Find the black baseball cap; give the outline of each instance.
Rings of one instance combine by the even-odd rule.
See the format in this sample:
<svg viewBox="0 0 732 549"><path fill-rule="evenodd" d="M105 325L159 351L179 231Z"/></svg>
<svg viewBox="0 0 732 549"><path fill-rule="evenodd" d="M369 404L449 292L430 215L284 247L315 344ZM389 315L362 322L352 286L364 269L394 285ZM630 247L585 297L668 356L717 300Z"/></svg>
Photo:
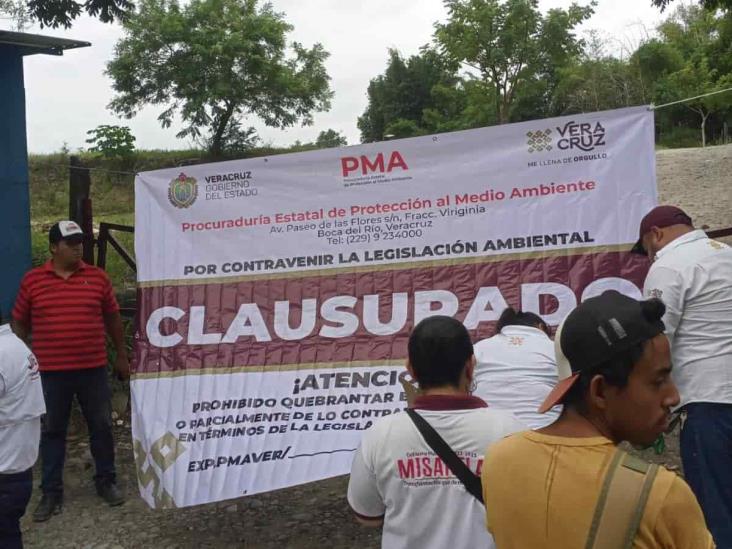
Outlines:
<svg viewBox="0 0 732 549"><path fill-rule="evenodd" d="M692 220L683 210L675 206L669 205L662 205L654 208L644 216L641 222L639 232L639 238L631 250L631 253L646 255L642 240L645 234L649 232L654 227L662 228L674 225L681 224L692 226Z"/></svg>
<svg viewBox="0 0 732 549"><path fill-rule="evenodd" d="M66 240L73 243L82 242L84 237L84 233L80 227L75 221L63 220L54 224L49 231L49 244L56 244L62 240Z"/></svg>
<svg viewBox="0 0 732 549"><path fill-rule="evenodd" d="M599 296L588 299L573 310L559 327L555 336L555 351L559 376L559 381L539 409L539 413L544 413L561 402L582 373L591 371L602 363L642 342L649 340L664 332L665 326L661 319L665 311L665 305L658 299L642 301L631 298L614 290L609 290Z"/></svg>

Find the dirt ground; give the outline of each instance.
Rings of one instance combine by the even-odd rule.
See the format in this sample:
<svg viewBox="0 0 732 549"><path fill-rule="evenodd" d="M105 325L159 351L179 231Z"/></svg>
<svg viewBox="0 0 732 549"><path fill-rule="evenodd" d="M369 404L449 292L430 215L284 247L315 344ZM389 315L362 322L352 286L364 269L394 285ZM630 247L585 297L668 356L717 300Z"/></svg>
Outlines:
<svg viewBox="0 0 732 549"><path fill-rule="evenodd" d="M343 477L217 504L167 511L151 511L137 495L129 428L122 424L116 432L120 484L129 499L123 506L112 509L103 504L94 493L92 480L93 470L84 436L71 440L65 476L66 501L63 513L42 524L31 523L30 516L39 496L37 488L23 523L26 548L128 549L149 548L304 548L377 548L380 544L380 531L361 528L352 520L345 498L347 478ZM732 145L700 149L680 149L657 152L657 170L660 202L678 204L689 213L699 227L706 225L712 229L732 226ZM667 451L659 457L646 450L644 457L663 463L674 469L679 469L677 432L667 438Z"/></svg>

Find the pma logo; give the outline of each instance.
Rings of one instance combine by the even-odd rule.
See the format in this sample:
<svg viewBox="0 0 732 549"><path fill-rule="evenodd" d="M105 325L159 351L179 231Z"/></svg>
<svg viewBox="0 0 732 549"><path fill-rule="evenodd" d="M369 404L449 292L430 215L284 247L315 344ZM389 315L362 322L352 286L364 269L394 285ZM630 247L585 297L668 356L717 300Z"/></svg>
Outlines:
<svg viewBox="0 0 732 549"><path fill-rule="evenodd" d="M187 176L182 172L177 178L172 180L169 185L168 194L169 201L174 207L183 209L191 206L196 201L198 194L198 186L195 178Z"/></svg>
<svg viewBox="0 0 732 549"><path fill-rule="evenodd" d="M548 128L544 130L530 131L527 132L527 139L528 151L529 153L545 151L551 151L553 147L552 144L551 129Z"/></svg>

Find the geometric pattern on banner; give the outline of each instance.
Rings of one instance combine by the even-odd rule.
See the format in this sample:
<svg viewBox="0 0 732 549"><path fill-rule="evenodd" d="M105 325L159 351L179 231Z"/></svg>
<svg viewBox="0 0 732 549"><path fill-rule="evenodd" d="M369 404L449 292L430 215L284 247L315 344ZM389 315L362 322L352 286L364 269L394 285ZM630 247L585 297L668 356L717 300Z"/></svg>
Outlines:
<svg viewBox="0 0 732 549"><path fill-rule="evenodd" d="M182 443L172 433L168 432L152 444L149 452L146 452L140 440L134 440L134 455L138 479L141 488L145 488L152 483L153 487L152 493L156 508L177 508L173 498L165 489L161 489L159 477L151 463L146 469L144 469L148 456L157 465L162 472L166 471L186 450L186 446Z"/></svg>
<svg viewBox="0 0 732 549"><path fill-rule="evenodd" d="M529 153L545 151L551 151L553 147L552 146L551 129L545 129L547 130L527 131L527 139L528 151Z"/></svg>

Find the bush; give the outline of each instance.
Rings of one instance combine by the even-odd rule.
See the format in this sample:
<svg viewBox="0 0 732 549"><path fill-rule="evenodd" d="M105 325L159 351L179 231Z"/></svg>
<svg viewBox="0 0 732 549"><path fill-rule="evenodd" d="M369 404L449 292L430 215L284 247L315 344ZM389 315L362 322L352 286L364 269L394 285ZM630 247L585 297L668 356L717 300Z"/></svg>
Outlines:
<svg viewBox="0 0 732 549"><path fill-rule="evenodd" d="M701 138L701 132L699 128L679 127L674 127L670 129L662 129L659 134L658 139L658 145L667 148L682 148L699 147L702 145Z"/></svg>
<svg viewBox="0 0 732 549"><path fill-rule="evenodd" d="M125 126L107 125L101 125L94 129L86 132L90 137L85 141L92 145L88 152L101 154L104 158L129 158L134 155L136 138L132 134L130 128Z"/></svg>

